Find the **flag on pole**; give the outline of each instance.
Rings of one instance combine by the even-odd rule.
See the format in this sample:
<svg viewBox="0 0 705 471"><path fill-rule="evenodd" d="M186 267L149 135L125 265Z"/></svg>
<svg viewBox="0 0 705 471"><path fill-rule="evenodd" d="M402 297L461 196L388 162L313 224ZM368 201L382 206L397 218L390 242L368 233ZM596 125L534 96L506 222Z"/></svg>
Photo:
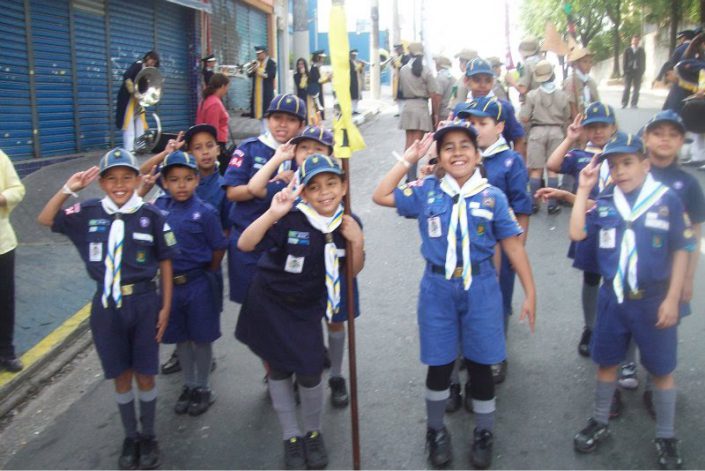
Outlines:
<svg viewBox="0 0 705 471"><path fill-rule="evenodd" d="M362 136L352 120L352 105L350 93L350 73L349 46L344 6L334 3L331 9L329 30L330 54L333 73L332 85L335 94L334 117L333 127L335 140L334 155L339 158L350 158L353 152L362 150L366 147Z"/></svg>

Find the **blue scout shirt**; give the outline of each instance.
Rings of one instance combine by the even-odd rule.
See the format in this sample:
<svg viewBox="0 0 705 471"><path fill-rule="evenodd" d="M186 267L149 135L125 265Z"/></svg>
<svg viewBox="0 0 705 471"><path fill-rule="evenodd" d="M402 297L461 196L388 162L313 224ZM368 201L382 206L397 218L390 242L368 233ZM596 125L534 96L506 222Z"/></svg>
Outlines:
<svg viewBox="0 0 705 471"><path fill-rule="evenodd" d="M506 114L505 127L503 132L503 136L508 143L511 143L525 136L525 132L523 127L516 118L516 114L513 105L508 101L497 98L504 108Z"/></svg>
<svg viewBox="0 0 705 471"><path fill-rule="evenodd" d="M206 176L201 175L196 193L202 201L211 205L217 212L223 229L229 229L231 224L229 218L229 214L232 204L226 197L226 193L223 187L223 178L217 170L213 174Z"/></svg>
<svg viewBox="0 0 705 471"><path fill-rule="evenodd" d="M196 269L207 269L212 259L213 251L224 250L228 247L228 240L224 237L221 224L216 210L210 205L201 200L197 195L184 202L177 202L168 195L164 195L156 200L155 205L165 213L167 221L178 238L180 252L173 260L173 268L175 275Z"/></svg>
<svg viewBox="0 0 705 471"><path fill-rule="evenodd" d="M246 185L249 181L266 162L270 160L276 151L264 143L258 138L252 138L243 141L233 154L223 178L223 187ZM238 202L231 207L230 214L230 219L236 230L241 232L269 208L269 203L267 199L254 198L247 201Z"/></svg>
<svg viewBox="0 0 705 471"><path fill-rule="evenodd" d="M397 212L402 216L418 219L421 238L421 252L426 261L436 266L445 266L447 242L447 234L453 202L452 198L441 190L439 181L434 175L424 179L395 189L394 195ZM468 207L468 221L470 237L472 263L479 263L493 257L495 246L499 240L518 235L523 232L508 204L507 197L500 189L491 186L479 193L466 199ZM440 233L429 230L429 221L436 217L440 218ZM460 248L460 237L457 242Z"/></svg>
<svg viewBox="0 0 705 471"><path fill-rule="evenodd" d="M157 274L160 261L174 258L178 253L175 237L160 210L149 204L144 204L135 213L121 216L125 223L125 235L121 270L122 284L129 284L153 279ZM105 261L109 232L113 217L104 211L100 200L92 199L71 206L57 213L50 230L66 235L77 248L91 278L99 283L103 283L105 271Z"/></svg>
<svg viewBox="0 0 705 471"><path fill-rule="evenodd" d="M636 239L636 247L638 256L637 269L637 278L640 288L655 284L665 283L670 279L673 253L678 250L692 250L695 240L681 201L673 191L670 190L643 215L633 223ZM607 280L613 280L619 264L620 247L626 224L619 214L614 203L612 189L608 189L598 196L596 205L587 213L586 224L588 232L593 231L597 232L598 250L598 265L602 276ZM638 195L638 189L626 196L631 205Z"/></svg>
<svg viewBox="0 0 705 471"><path fill-rule="evenodd" d="M595 154L592 152L582 149L575 148L568 151L564 158L560 168L559 173L572 176L574 178L574 182L572 192L576 194L580 172L589 164ZM598 188L596 184L589 197L593 199Z"/></svg>
<svg viewBox="0 0 705 471"><path fill-rule="evenodd" d="M681 168L674 162L671 166L661 168L651 165L651 173L655 180L660 182L671 188L679 197L692 223L697 224L705 222L705 197L697 179L692 175Z"/></svg>
<svg viewBox="0 0 705 471"><path fill-rule="evenodd" d="M294 209L271 227L255 250L263 253L257 265L257 272L271 290L277 294L305 299L313 299L326 296L324 247L326 242L324 234L311 226L304 214ZM346 240L343 236L340 227L333 232L333 239L338 251L341 294L339 314L333 319L338 322L346 319L347 312L346 301L347 297L345 267ZM359 298L357 281L355 277L354 282L355 312L359 315ZM353 214L354 219L362 226L360 219Z"/></svg>
<svg viewBox="0 0 705 471"><path fill-rule="evenodd" d="M287 186L288 184L280 180L272 182L268 182L266 189L266 194L265 199L268 205L270 204L275 194L277 193ZM298 167L294 159L291 162L291 170L296 171Z"/></svg>
<svg viewBox="0 0 705 471"><path fill-rule="evenodd" d="M507 197L510 206L515 213L520 214L532 214L532 198L528 191L528 173L521 155L510 149L509 149L490 156L483 157L482 164L486 171L488 182L503 191Z"/></svg>

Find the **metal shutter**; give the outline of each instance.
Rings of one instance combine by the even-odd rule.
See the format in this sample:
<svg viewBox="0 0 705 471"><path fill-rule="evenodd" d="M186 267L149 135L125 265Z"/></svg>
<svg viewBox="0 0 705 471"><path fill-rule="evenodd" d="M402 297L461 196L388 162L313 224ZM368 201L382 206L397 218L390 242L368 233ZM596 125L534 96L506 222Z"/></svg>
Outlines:
<svg viewBox="0 0 705 471"><path fill-rule="evenodd" d="M110 112L109 106L108 77L105 23L105 17L99 13L100 9L93 5L90 10L86 7L75 5L73 11L77 90L78 94L78 117L80 129L80 149L84 150L109 147L114 118Z"/></svg>
<svg viewBox="0 0 705 471"><path fill-rule="evenodd" d="M235 4L235 14L236 18L235 25L235 41L238 58L238 62L242 63L247 62L255 58L254 46L268 45L267 36L267 18L266 14L256 9L239 2ZM252 84L252 80L234 79L230 86L229 95L229 99L232 106L237 109L249 110L250 106L250 99Z"/></svg>
<svg viewBox="0 0 705 471"><path fill-rule="evenodd" d="M156 10L156 47L161 57L161 72L165 79L163 92L157 111L165 130L174 131L185 130L194 123L196 110L195 99L195 81L198 71L194 64L194 57L193 44L195 44L193 10L171 3L161 2Z"/></svg>
<svg viewBox="0 0 705 471"><path fill-rule="evenodd" d="M40 131L39 135L41 154L45 156L72 153L76 151L74 113L74 103L72 77L71 48L69 33L69 14L68 1L31 0L32 45L34 52L37 108Z"/></svg>
<svg viewBox="0 0 705 471"><path fill-rule="evenodd" d="M0 148L14 160L32 157L32 114L30 104L29 66L26 46L24 5L22 0L5 0L3 4L3 12L0 16L0 78L0 106L4 117L0 124Z"/></svg>

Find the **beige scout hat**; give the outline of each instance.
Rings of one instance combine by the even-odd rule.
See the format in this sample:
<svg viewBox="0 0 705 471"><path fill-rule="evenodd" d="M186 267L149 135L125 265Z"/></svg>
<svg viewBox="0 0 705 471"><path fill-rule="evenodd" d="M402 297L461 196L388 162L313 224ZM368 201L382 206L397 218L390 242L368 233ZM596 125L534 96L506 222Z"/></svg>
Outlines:
<svg viewBox="0 0 705 471"><path fill-rule="evenodd" d="M422 43L418 42L413 42L408 45L408 50L411 55L416 56L423 55L424 53L424 48Z"/></svg>
<svg viewBox="0 0 705 471"><path fill-rule="evenodd" d="M466 61L470 61L480 56L479 55L477 51L472 49L466 48L465 48L458 52L455 56L455 57Z"/></svg>
<svg viewBox="0 0 705 471"><path fill-rule="evenodd" d="M500 59L499 57L493 56L492 57L488 57L487 60L493 68L496 67L498 67L504 64Z"/></svg>
<svg viewBox="0 0 705 471"><path fill-rule="evenodd" d="M569 53L568 58L568 62L574 62L579 60L587 56L592 56L593 54L589 49L581 47L577 47Z"/></svg>
<svg viewBox="0 0 705 471"><path fill-rule="evenodd" d="M439 67L443 67L448 68L452 67L452 63L450 59L444 56L440 55L434 57L434 59L436 63Z"/></svg>
<svg viewBox="0 0 705 471"><path fill-rule="evenodd" d="M553 65L547 60L541 60L534 66L533 77L535 81L539 83L543 83L549 81L553 77L554 71Z"/></svg>
<svg viewBox="0 0 705 471"><path fill-rule="evenodd" d="M540 42L536 37L532 36L528 36L520 42L518 49L522 56L526 57L534 55L540 53Z"/></svg>

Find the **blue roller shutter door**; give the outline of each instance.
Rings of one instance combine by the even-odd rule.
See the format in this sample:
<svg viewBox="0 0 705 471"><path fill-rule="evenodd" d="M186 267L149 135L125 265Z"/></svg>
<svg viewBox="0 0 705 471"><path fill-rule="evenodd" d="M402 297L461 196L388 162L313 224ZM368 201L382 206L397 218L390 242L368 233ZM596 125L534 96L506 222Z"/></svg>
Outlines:
<svg viewBox="0 0 705 471"><path fill-rule="evenodd" d="M37 108L39 120L39 136L41 155L46 156L74 153L76 149L71 54L69 31L69 10L67 1L31 0L32 43L34 55Z"/></svg>
<svg viewBox="0 0 705 471"><path fill-rule="evenodd" d="M235 9L236 21L236 40L239 62L242 63L247 62L255 58L254 46L268 45L267 36L267 18L266 14L254 8L238 2ZM238 78L231 83L229 95L231 104L237 109L249 110L250 106L250 98L252 86L252 81Z"/></svg>
<svg viewBox="0 0 705 471"><path fill-rule="evenodd" d="M30 102L29 68L26 44L25 17L23 0L5 0L3 4L3 11L0 17L0 81L0 108L4 117L0 123L0 148L14 160L32 157L32 116Z"/></svg>

